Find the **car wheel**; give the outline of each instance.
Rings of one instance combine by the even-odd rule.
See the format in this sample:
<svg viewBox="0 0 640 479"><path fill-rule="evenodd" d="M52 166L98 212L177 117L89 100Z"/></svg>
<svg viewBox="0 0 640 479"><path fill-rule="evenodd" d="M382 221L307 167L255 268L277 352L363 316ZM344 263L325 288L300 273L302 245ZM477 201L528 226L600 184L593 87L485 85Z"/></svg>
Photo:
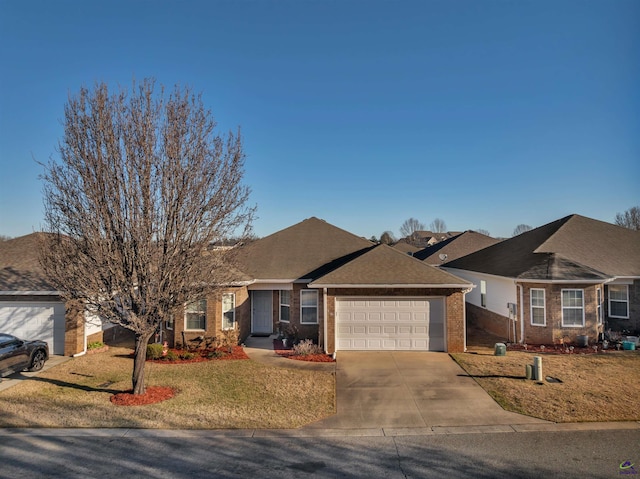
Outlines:
<svg viewBox="0 0 640 479"><path fill-rule="evenodd" d="M31 363L28 369L30 371L38 371L42 369L44 365L46 360L46 356L44 351L39 350L34 353L32 358Z"/></svg>

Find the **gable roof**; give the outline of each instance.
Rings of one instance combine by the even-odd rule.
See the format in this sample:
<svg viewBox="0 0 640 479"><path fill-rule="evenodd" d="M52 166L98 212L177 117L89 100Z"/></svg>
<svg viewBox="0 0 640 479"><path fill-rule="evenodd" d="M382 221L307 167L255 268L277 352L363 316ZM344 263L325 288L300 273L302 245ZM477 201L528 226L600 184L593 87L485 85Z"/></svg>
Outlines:
<svg viewBox="0 0 640 479"><path fill-rule="evenodd" d="M338 286L379 287L385 286L404 287L453 287L464 288L471 287L470 283L451 274L429 265L389 246L381 244L367 250L350 261L310 283L311 287L334 287Z"/></svg>
<svg viewBox="0 0 640 479"><path fill-rule="evenodd" d="M533 280L600 280L618 277L640 277L640 232L578 215L570 215L453 261L445 263L444 267L460 269L513 278Z"/></svg>
<svg viewBox="0 0 640 479"><path fill-rule="evenodd" d="M301 222L244 246L238 252L238 268L256 280L286 280L313 279L340 265L374 245L371 242L314 217L312 217Z"/></svg>
<svg viewBox="0 0 640 479"><path fill-rule="evenodd" d="M31 291L52 292L56 289L48 282L39 261L39 236L44 233L33 233L28 235L0 242L0 291L7 292L20 292Z"/></svg>
<svg viewBox="0 0 640 479"><path fill-rule="evenodd" d="M424 261L428 264L434 265L438 265L442 264L446 261L451 261L499 242L500 240L491 237L474 231L469 230L464 232L416 252L413 256Z"/></svg>

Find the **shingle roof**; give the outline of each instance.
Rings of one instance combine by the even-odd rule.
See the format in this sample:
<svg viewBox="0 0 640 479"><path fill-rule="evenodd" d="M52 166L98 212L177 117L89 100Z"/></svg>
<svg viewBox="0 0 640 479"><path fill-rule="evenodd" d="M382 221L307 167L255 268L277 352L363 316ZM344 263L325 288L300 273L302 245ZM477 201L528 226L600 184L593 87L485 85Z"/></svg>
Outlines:
<svg viewBox="0 0 640 479"><path fill-rule="evenodd" d="M469 230L464 232L416 252L413 256L424 261L428 264L435 265L440 265L447 261L451 261L499 242L500 240L491 237L474 231ZM444 259L440 256L444 254Z"/></svg>
<svg viewBox="0 0 640 479"><path fill-rule="evenodd" d="M536 280L594 280L621 276L640 277L640 232L577 215L570 215L453 261L445 263L444 267L448 267L514 278Z"/></svg>
<svg viewBox="0 0 640 479"><path fill-rule="evenodd" d="M372 248L345 264L317 279L309 285L316 287L320 287L332 285L351 286L355 285L384 286L444 286L466 287L470 286L469 282L425 263L395 249L389 246L381 244Z"/></svg>
<svg viewBox="0 0 640 479"><path fill-rule="evenodd" d="M317 218L313 217L244 246L238 252L238 268L255 279L270 280L286 279L291 280L316 278L373 246L372 242L341 229Z"/></svg>
<svg viewBox="0 0 640 479"><path fill-rule="evenodd" d="M28 235L0 242L0 291L52 291L56 289L46 280L44 272L39 262L39 245L38 238L41 233L33 233Z"/></svg>

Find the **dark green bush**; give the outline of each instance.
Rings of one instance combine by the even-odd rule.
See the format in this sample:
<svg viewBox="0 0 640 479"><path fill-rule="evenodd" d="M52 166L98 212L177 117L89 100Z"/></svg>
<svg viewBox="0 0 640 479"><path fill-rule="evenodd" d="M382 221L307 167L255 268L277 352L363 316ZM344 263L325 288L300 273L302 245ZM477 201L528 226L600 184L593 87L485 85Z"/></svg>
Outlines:
<svg viewBox="0 0 640 479"><path fill-rule="evenodd" d="M158 343L153 343L155 344L149 344L147 347L146 354L146 358L149 359L153 359L153 360L162 358L163 349L163 345Z"/></svg>

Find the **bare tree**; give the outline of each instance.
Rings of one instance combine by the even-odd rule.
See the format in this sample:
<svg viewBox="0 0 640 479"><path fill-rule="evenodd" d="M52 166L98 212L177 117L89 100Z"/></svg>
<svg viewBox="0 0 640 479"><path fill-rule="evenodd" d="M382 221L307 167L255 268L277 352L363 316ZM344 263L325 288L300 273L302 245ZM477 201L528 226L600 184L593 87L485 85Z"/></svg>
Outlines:
<svg viewBox="0 0 640 479"><path fill-rule="evenodd" d="M474 231L478 232L476 233L482 234L486 236L491 236L490 232L488 230L482 229L478 229Z"/></svg>
<svg viewBox="0 0 640 479"><path fill-rule="evenodd" d="M523 233L531 230L532 228L531 226L524 224L519 224L514 230L512 236L513 237L514 237Z"/></svg>
<svg viewBox="0 0 640 479"><path fill-rule="evenodd" d="M445 221L439 218L436 218L430 225L431 232L432 231L436 233L442 233L446 232L447 227Z"/></svg>
<svg viewBox="0 0 640 479"><path fill-rule="evenodd" d="M616 214L615 220L615 224L623 227L638 231L640 228L640 207L634 206L629 209L623 213Z"/></svg>
<svg viewBox="0 0 640 479"><path fill-rule="evenodd" d="M425 230L425 225L414 218L410 218L405 221L402 225L400 229L401 236L407 238L411 237L417 231Z"/></svg>
<svg viewBox="0 0 640 479"><path fill-rule="evenodd" d="M217 135L211 112L204 108L201 97L177 86L167 96L163 87L157 92L154 80L146 79L138 86L134 81L131 91L120 90L111 95L106 84L97 84L92 91L83 87L76 96L70 96L64 111L64 135L58 146L60 161L51 160L45 165L44 184L45 221L49 234L44 236L40 262L65 299L135 333L135 356L132 376L133 394L145 393L144 369L147 344L162 322L192 301L198 299L224 280L228 258L222 249L213 249L208 246L220 238L249 233L254 209L247 206L249 189L242 184L245 157L240 134Z"/></svg>
<svg viewBox="0 0 640 479"><path fill-rule="evenodd" d="M384 231L381 236L380 239L380 243L383 244L390 245L396 242L396 240L392 232L390 231Z"/></svg>

